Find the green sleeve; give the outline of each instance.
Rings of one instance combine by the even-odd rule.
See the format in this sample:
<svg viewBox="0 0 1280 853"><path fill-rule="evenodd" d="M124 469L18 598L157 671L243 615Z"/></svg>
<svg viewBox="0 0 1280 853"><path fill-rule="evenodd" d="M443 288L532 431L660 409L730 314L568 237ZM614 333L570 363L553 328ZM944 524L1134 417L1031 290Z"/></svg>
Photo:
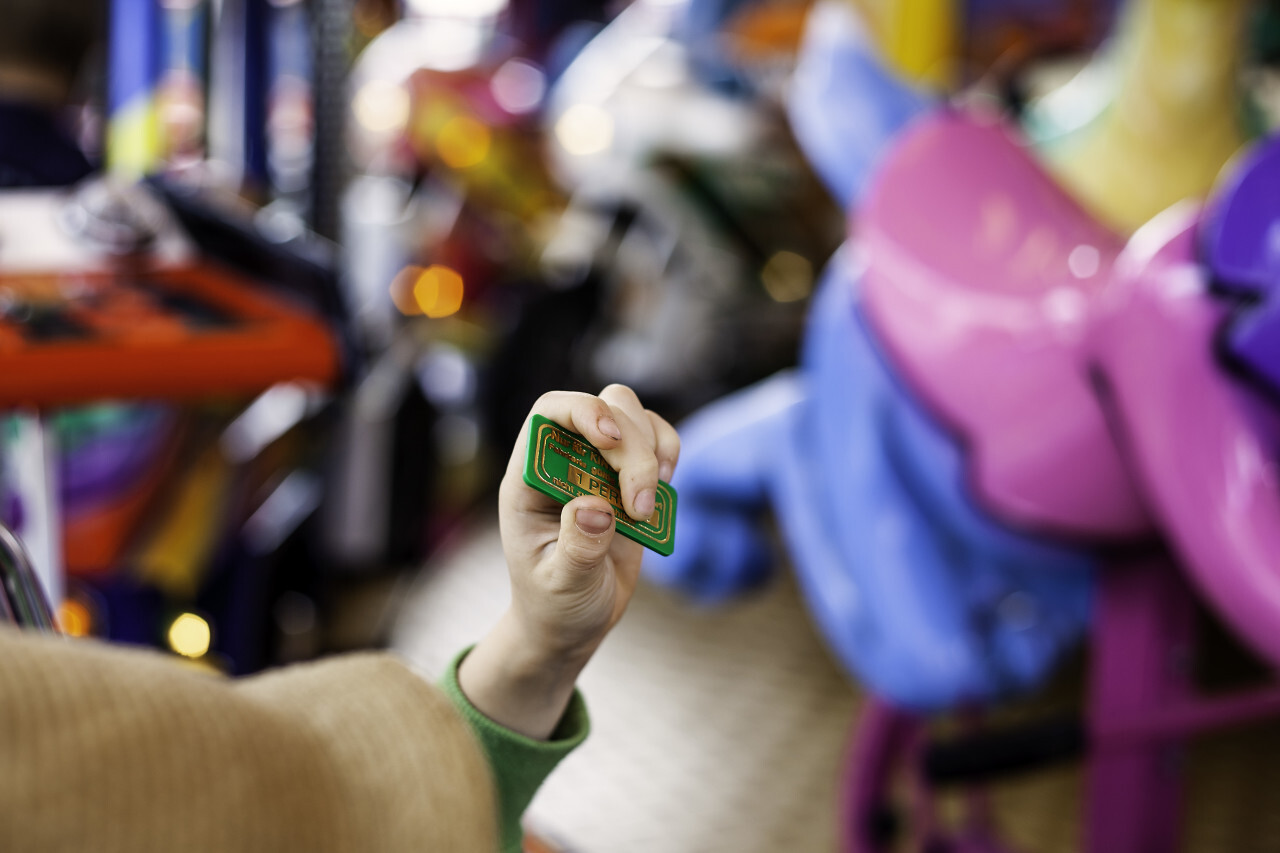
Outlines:
<svg viewBox="0 0 1280 853"><path fill-rule="evenodd" d="M458 685L457 668L469 651L469 647L456 656L447 669L440 686L464 718L480 745L491 767L496 785L501 853L520 853L522 842L521 817L543 781L564 757L585 740L589 732L589 719L584 701L576 689L564 715L548 740L540 741L505 728L486 717L471 704Z"/></svg>

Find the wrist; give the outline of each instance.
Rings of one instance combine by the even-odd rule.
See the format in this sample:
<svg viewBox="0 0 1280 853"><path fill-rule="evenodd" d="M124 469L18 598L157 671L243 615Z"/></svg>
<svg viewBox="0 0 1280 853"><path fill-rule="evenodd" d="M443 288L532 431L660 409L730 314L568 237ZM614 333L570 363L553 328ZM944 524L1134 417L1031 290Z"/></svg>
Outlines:
<svg viewBox="0 0 1280 853"><path fill-rule="evenodd" d="M561 619L550 621L538 618L538 614L521 607L519 603L514 601L495 626L495 631L500 632L504 640L520 653L519 658L527 665L533 667L577 672L584 668L600 645L606 632L567 624L572 620Z"/></svg>
<svg viewBox="0 0 1280 853"><path fill-rule="evenodd" d="M486 637L495 650L501 650L506 676L524 683L545 685L549 688L571 687L594 652L598 642L587 644L549 635L544 632L529 627L528 622L513 608L505 612Z"/></svg>
<svg viewBox="0 0 1280 853"><path fill-rule="evenodd" d="M569 703L579 674L593 651L579 648L561 651L530 637L515 614L508 611L462 661L458 671L458 683L464 694L477 710L498 724L531 737L545 740L551 735Z"/></svg>

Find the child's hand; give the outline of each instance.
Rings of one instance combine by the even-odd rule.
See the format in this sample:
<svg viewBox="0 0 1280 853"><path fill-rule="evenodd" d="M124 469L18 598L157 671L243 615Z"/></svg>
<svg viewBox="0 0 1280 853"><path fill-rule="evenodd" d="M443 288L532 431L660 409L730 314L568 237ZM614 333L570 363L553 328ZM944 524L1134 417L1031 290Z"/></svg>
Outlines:
<svg viewBox="0 0 1280 853"><path fill-rule="evenodd" d="M602 497L582 496L563 506L522 482L528 427L527 419L509 462L499 495L501 537L512 581L512 605L499 623L465 659L459 672L460 686L474 705L493 720L535 737L547 738L566 706L578 673L624 611L638 580L643 547L615 533L612 507ZM670 480L679 452L679 437L667 421L644 409L633 390L612 384L597 397L573 392L550 392L538 400L531 414L541 414L590 440L619 475L623 504L630 516L645 520L652 514L657 480Z"/></svg>
<svg viewBox="0 0 1280 853"><path fill-rule="evenodd" d="M604 498L583 495L564 506L522 482L528 430L528 419L510 459L500 492L500 522L505 555L511 572L514 608L530 643L554 656L588 657L622 614L636 583L644 548L615 532L612 507ZM586 437L618 473L624 507L633 518L646 519L652 515L658 479L669 480L680 449L675 430L662 418L644 409L634 392L623 385L610 385L598 397L572 392L553 392L543 396L532 410Z"/></svg>

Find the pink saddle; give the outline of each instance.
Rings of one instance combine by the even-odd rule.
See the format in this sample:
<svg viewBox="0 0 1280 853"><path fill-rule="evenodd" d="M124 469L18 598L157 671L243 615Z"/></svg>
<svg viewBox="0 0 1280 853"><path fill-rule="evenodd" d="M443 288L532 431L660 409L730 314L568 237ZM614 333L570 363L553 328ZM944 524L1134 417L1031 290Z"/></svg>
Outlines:
<svg viewBox="0 0 1280 853"><path fill-rule="evenodd" d="M1128 538L1149 531L1151 523L1107 427L1087 369L1087 331L1124 241L1090 217L1056 185L1002 124L982 124L957 113L944 113L921 122L907 132L881 170L853 227L866 256L865 311L903 380L970 450L970 484L979 503L1003 521L1027 529L1100 539Z"/></svg>
<svg viewBox="0 0 1280 853"><path fill-rule="evenodd" d="M867 262L863 307L900 377L969 450L969 473L975 497L989 512L1014 525L1101 540L1163 533L1199 591L1257 652L1280 664L1280 480L1276 472L1276 413L1219 368L1213 340L1228 309L1211 296L1194 251L1198 210L1174 208L1147 224L1127 244L1095 222L1059 189L1003 127L948 113L919 123L905 135L873 184L854 227Z"/></svg>

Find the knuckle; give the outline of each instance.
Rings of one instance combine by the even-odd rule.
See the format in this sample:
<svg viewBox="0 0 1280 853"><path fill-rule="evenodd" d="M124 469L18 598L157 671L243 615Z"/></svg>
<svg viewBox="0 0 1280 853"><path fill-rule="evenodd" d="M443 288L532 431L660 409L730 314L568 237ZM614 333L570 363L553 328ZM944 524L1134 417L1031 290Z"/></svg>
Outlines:
<svg viewBox="0 0 1280 853"><path fill-rule="evenodd" d="M578 569L588 568L594 565L600 558L601 549L593 545L582 541L563 541L562 556L567 564L572 567Z"/></svg>
<svg viewBox="0 0 1280 853"><path fill-rule="evenodd" d="M610 407L606 401L599 397L583 394L578 400L576 406L575 413L594 419L603 416L612 414Z"/></svg>
<svg viewBox="0 0 1280 853"><path fill-rule="evenodd" d="M647 455L628 464L627 469L627 476L630 481L635 484L658 478L659 464L657 458L651 455Z"/></svg>
<svg viewBox="0 0 1280 853"><path fill-rule="evenodd" d="M636 394L629 386L619 383L611 383L602 390L600 395L602 398L623 400L628 402L639 400Z"/></svg>

